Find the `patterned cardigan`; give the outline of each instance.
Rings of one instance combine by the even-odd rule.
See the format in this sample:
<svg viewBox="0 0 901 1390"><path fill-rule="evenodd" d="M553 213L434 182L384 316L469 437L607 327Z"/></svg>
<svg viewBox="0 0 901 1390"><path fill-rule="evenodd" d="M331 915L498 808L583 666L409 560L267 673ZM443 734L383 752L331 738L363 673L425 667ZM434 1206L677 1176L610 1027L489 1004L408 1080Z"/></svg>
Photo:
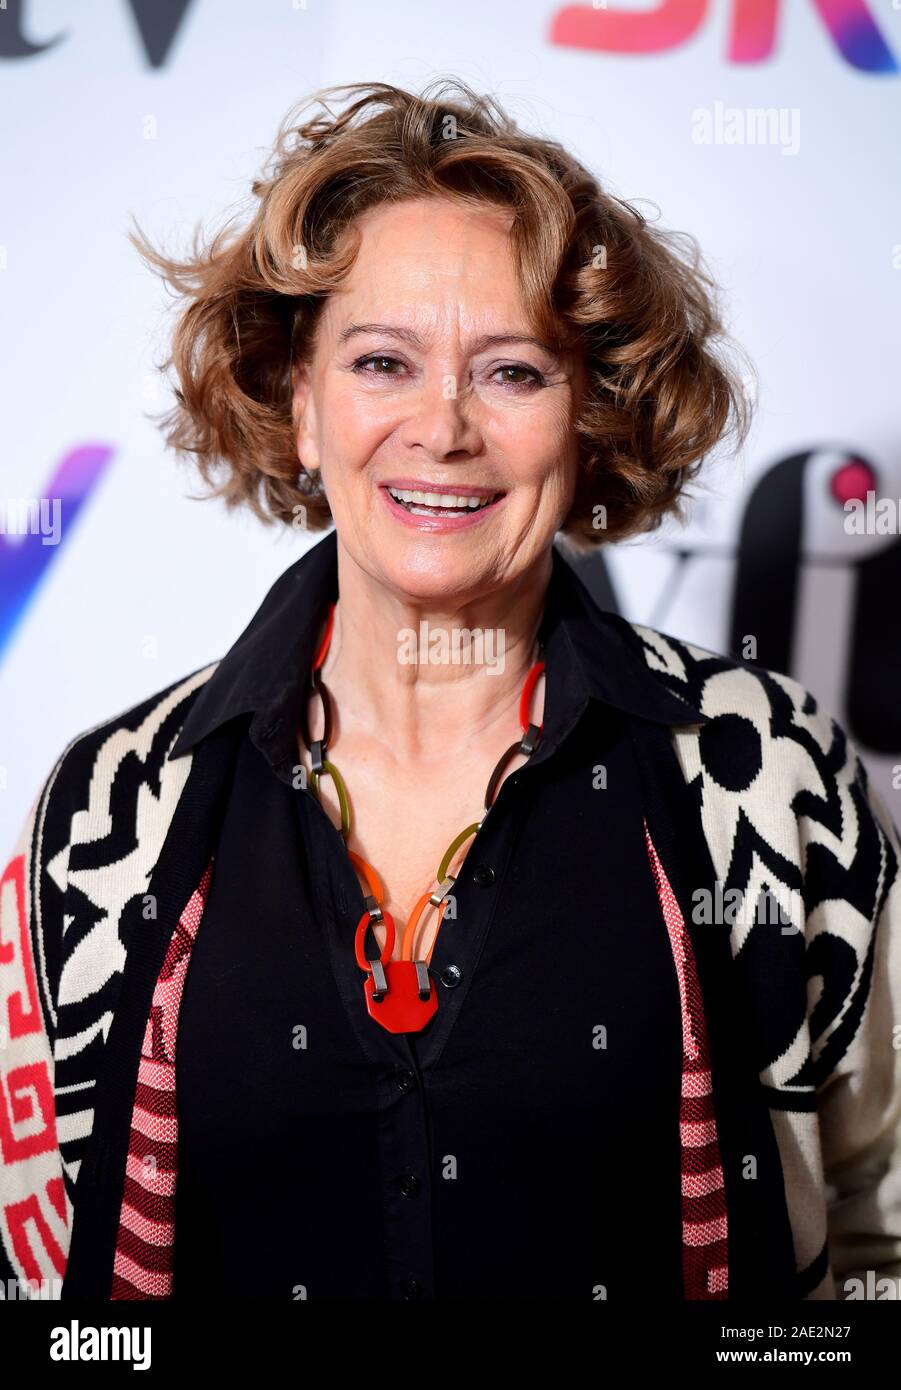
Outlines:
<svg viewBox="0 0 901 1390"><path fill-rule="evenodd" d="M662 731L678 785L654 810L647 847L680 974L686 1057L693 1033L705 1047L705 1017L690 1018L682 969L697 955L707 1016L733 1014L731 988L745 1004L740 1025L754 1062L749 1072L784 1186L791 1297L813 1299L901 1297L901 850L898 834L844 731L799 683L624 621L654 676L707 720ZM49 1297L152 1298L171 1294L177 1140L175 1053L178 1000L210 880L216 799L228 780L232 745L220 731L187 756L169 757L194 698L219 664L215 662L74 739L59 756L28 816L0 885L0 1293ZM680 846L687 830L695 834L712 876L706 900ZM687 1297L729 1297L726 1268L702 1288L691 1282L691 1249L684 1260ZM730 979L723 999L713 999L706 957L719 941ZM731 1124L728 1076L705 1125L714 1138ZM683 1070L682 1130L700 1115ZM776 901L777 928L761 924L759 904ZM689 1218L683 1215L684 1243L698 1243Z"/></svg>

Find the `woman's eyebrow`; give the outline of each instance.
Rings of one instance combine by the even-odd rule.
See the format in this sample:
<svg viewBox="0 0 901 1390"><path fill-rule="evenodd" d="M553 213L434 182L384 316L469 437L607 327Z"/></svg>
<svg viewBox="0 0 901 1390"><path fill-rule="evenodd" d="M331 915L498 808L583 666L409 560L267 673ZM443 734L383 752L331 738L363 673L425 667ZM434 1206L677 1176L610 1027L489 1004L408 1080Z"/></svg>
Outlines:
<svg viewBox="0 0 901 1390"><path fill-rule="evenodd" d="M391 337L408 343L422 351L426 346L424 339L414 330L381 323L350 324L339 333L338 340L342 345L355 335L370 333ZM511 333L483 334L472 343L471 351L478 352L493 346L516 343L534 345L553 356L557 355L552 347L535 336Z"/></svg>

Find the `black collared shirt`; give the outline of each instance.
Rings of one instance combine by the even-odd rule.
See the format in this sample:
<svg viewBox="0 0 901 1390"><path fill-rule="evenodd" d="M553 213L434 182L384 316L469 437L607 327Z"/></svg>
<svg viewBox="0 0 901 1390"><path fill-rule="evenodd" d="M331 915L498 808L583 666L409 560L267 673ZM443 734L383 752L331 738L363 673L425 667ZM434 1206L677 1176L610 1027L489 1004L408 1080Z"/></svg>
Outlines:
<svg viewBox="0 0 901 1390"><path fill-rule="evenodd" d="M634 1298L650 1278L656 1298L682 1298L679 1112L682 1051L678 980L645 853L641 786L633 741L644 727L702 722L701 715L654 680L622 619L601 612L557 549L542 624L546 666L544 735L529 763L506 779L468 850L430 961L440 1001L436 1017L419 1034L391 1035L369 1018L352 944L364 894L338 830L310 790L295 786L297 716L327 601L337 597L336 536L332 531L276 582L258 613L200 693L173 752L183 752L228 718L245 726L218 840L212 888L184 987L177 1047L179 1141L174 1296L295 1299Z"/></svg>

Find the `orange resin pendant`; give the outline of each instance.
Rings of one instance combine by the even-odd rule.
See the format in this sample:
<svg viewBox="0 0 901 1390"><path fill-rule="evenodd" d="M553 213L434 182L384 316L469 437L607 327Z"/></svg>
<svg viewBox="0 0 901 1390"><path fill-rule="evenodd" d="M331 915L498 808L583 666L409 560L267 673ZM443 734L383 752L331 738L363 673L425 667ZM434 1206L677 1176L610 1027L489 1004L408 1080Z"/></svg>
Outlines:
<svg viewBox="0 0 901 1390"><path fill-rule="evenodd" d="M438 1004L436 989L424 962L416 962L405 960L388 960L384 964L376 960L364 983L368 1014L390 1033L419 1032L437 1012ZM428 989L427 998L421 996Z"/></svg>

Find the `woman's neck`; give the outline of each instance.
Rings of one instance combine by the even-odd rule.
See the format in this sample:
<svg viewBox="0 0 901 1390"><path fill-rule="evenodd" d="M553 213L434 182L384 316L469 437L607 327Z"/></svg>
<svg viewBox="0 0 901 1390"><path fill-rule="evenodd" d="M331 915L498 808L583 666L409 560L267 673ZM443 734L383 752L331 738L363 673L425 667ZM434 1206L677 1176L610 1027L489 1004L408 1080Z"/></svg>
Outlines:
<svg viewBox="0 0 901 1390"><path fill-rule="evenodd" d="M472 740L499 731L512 742L519 730L518 709L523 683L537 656L536 638L552 568L551 553L515 581L459 602L420 603L385 587L357 565L338 542L338 597L331 639L321 674L339 711L338 736L372 738L386 744L404 761L444 761L465 750ZM541 680L532 701L532 721L541 720L543 695Z"/></svg>

